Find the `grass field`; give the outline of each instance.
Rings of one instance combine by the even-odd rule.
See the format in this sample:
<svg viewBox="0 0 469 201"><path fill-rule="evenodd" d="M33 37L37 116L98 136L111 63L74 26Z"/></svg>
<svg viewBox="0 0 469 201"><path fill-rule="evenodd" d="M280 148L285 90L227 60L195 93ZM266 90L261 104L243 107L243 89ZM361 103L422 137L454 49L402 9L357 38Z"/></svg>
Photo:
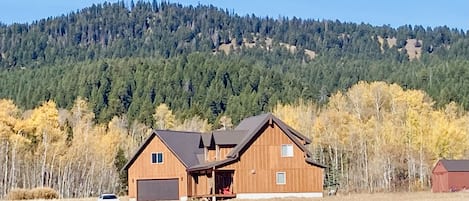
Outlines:
<svg viewBox="0 0 469 201"><path fill-rule="evenodd" d="M404 192L400 193L378 193L370 194L364 193L343 195L343 194L335 196L326 196L323 198L305 199L307 198L293 198L271 199L264 199L261 201L438 201L442 200L447 201L469 201L469 192L445 193L418 192L417 192ZM81 199L61 199L55 201L96 201L96 198L83 198ZM233 199L233 201L254 201L252 200ZM128 197L121 197L120 200L123 201L128 201Z"/></svg>

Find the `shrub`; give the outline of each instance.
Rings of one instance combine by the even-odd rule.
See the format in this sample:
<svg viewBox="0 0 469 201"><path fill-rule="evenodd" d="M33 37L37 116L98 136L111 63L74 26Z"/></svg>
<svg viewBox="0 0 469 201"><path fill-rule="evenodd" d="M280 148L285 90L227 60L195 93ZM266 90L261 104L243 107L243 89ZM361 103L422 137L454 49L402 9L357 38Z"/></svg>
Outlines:
<svg viewBox="0 0 469 201"><path fill-rule="evenodd" d="M27 189L15 188L16 189L11 189L6 196L8 200L21 200L28 199L26 195L28 192L28 190Z"/></svg>
<svg viewBox="0 0 469 201"><path fill-rule="evenodd" d="M59 196L58 192L51 188L45 187L41 188L27 189L13 189L8 193L7 198L9 200L19 200L38 199L55 199L59 198Z"/></svg>
<svg viewBox="0 0 469 201"><path fill-rule="evenodd" d="M55 199L59 198L59 196L58 192L51 188L45 187L41 188L35 188L30 190L30 191L32 195L33 199Z"/></svg>

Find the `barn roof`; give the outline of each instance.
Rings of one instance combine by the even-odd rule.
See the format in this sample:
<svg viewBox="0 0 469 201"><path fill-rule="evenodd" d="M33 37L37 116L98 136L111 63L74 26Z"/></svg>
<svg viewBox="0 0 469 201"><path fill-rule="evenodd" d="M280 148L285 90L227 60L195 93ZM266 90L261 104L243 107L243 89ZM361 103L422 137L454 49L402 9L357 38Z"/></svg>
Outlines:
<svg viewBox="0 0 469 201"><path fill-rule="evenodd" d="M440 160L441 163L445 168L448 172L469 172L469 160Z"/></svg>

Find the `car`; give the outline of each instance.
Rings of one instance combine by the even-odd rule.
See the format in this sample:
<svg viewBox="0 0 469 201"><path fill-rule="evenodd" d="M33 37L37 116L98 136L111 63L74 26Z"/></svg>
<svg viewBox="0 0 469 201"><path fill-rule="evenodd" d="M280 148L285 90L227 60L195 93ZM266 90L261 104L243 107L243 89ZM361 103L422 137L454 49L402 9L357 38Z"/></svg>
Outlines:
<svg viewBox="0 0 469 201"><path fill-rule="evenodd" d="M119 201L119 198L114 194L108 193L104 193L106 194L102 194L98 197L98 201Z"/></svg>

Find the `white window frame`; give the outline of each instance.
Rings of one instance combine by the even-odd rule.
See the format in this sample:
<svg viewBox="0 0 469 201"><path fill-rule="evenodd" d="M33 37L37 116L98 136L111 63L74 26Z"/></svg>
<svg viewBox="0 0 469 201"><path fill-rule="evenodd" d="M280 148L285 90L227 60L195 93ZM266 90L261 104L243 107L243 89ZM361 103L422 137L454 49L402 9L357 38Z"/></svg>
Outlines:
<svg viewBox="0 0 469 201"><path fill-rule="evenodd" d="M293 144L282 144L281 147L281 157L293 157L294 155L294 153ZM286 149L285 153L284 151L284 146Z"/></svg>
<svg viewBox="0 0 469 201"><path fill-rule="evenodd" d="M164 154L161 152L153 152L151 153L151 157L150 159L152 164L163 164L164 162ZM156 160L154 163L153 160L153 155L156 155ZM159 160L158 161L159 157L157 156L162 156L160 157L161 161L162 162L158 162Z"/></svg>
<svg viewBox="0 0 469 201"><path fill-rule="evenodd" d="M276 172L276 184L279 185L285 185L286 183L286 172ZM283 175L283 183L281 182L279 182L280 175Z"/></svg>

